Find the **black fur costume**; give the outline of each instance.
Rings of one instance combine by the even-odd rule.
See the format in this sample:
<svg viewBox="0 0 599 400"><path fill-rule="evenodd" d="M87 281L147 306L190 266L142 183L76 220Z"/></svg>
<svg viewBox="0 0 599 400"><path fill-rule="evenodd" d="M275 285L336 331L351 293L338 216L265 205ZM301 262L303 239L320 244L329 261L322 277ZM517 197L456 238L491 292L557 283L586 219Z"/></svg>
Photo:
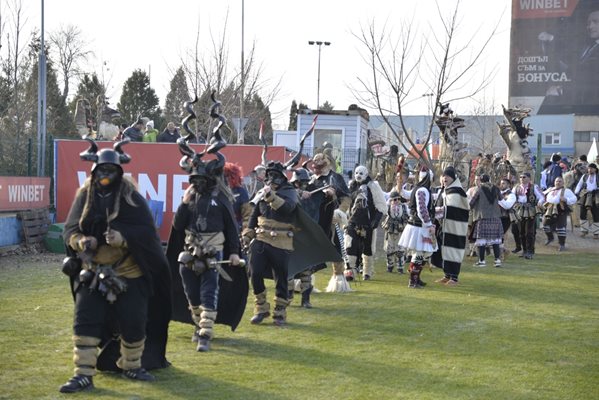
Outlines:
<svg viewBox="0 0 599 400"><path fill-rule="evenodd" d="M121 196L118 215L110 223L111 228L121 233L125 239L130 253L141 270L151 294L149 299L145 346L142 358L142 366L148 370L167 367L169 364L165 357L169 323L171 316L171 281L168 266L152 216L145 200L136 190L131 196L137 207L130 206ZM106 209L99 209L93 202L88 214L92 216L94 228L90 226L80 230L79 221L84 210L88 194L88 188L78 191L65 223L63 235L66 243L73 233L82 232L87 235L96 235L106 230ZM100 344L102 351L98 358L96 367L98 370L121 371L115 364L120 355L120 343L118 339L119 328L110 318L106 323L106 328ZM71 278L71 289L74 295L77 290L86 288L79 286L74 274ZM75 252L67 245L67 256L76 256ZM104 237L96 237L100 242ZM119 185L126 185L124 181ZM113 211L114 205L109 211Z"/></svg>

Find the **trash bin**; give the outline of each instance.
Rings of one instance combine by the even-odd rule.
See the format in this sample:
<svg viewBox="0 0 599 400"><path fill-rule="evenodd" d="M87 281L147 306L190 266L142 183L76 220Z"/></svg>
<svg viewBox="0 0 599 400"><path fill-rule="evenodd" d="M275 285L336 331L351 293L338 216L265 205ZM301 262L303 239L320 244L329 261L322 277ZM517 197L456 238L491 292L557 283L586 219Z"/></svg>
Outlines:
<svg viewBox="0 0 599 400"><path fill-rule="evenodd" d="M65 252L65 247L62 235L64 230L64 223L58 223L54 224L51 224L45 237L44 238L44 242L47 249L48 250L53 253L64 254Z"/></svg>

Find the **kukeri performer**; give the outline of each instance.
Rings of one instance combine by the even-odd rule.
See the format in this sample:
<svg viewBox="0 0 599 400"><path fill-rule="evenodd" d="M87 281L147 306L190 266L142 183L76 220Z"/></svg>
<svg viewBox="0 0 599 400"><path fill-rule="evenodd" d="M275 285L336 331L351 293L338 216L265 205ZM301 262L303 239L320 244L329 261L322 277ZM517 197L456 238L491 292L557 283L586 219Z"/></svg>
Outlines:
<svg viewBox="0 0 599 400"><path fill-rule="evenodd" d="M474 265L478 267L485 267L486 263L485 259L487 246L491 246L493 250L494 260L494 267L502 267L500 246L503 240L504 233L501 219L501 208L498 203L502 198L499 188L492 183L489 175L483 174L480 178L481 185L474 195L469 201L475 223L475 229L474 236L477 238L475 244L478 248L478 260Z"/></svg>
<svg viewBox="0 0 599 400"><path fill-rule="evenodd" d="M437 234L438 250L434 252L431 258L431 263L435 266L443 269L444 277L435 282L451 286L457 285L465 250L470 208L466 193L463 189L454 167L450 166L443 171L442 180L443 188L436 201L435 208L438 224Z"/></svg>
<svg viewBox="0 0 599 400"><path fill-rule="evenodd" d="M296 188L299 200L299 205L316 225L319 219L321 205L325 197L324 191L327 187L317 187L311 180L309 171L305 168L309 161L306 161L302 167L296 168L301 157L306 139L312 134L315 128L318 116L319 115L315 115L310 128L301 136L299 149L294 158L286 164L288 170L293 170L292 178L290 182ZM319 263L308 267L288 281L288 294L290 303L293 297L296 278L299 283L299 288L301 292L301 306L309 309L313 307L309 299L314 288L312 279L315 272L326 267L325 263Z"/></svg>
<svg viewBox="0 0 599 400"><path fill-rule="evenodd" d="M261 324L270 314L270 305L267 301L267 296L264 279L275 279L275 292L273 316L273 323L277 326L283 326L287 324L288 288L288 280L305 270L323 262L331 261L336 262L342 259L320 227L303 210L299 204L299 199L296 189L288 182L285 172L295 164L294 158L283 165L279 162L272 161L267 164L267 175L266 184L250 218L247 229L242 232L243 243L249 248L249 258L254 298L254 314L251 320L251 324ZM302 154L298 151L297 158Z"/></svg>
<svg viewBox="0 0 599 400"><path fill-rule="evenodd" d="M567 233L567 218L571 211L571 207L577 202L577 196L569 189L564 187L564 182L562 177L556 177L554 183L554 187L550 188L545 191L545 213L543 219L543 229L546 234L547 238L545 245L551 244L554 240L554 232L557 234L559 246L558 251L564 251Z"/></svg>
<svg viewBox="0 0 599 400"><path fill-rule="evenodd" d="M536 223L536 212L537 206L542 206L544 202L544 195L540 190L539 186L531 182L531 176L529 172L524 172L520 174L520 183L516 186L514 190L517 200L514 206L518 216L518 221L517 225L523 252L522 255L525 259L532 259L535 251Z"/></svg>
<svg viewBox="0 0 599 400"><path fill-rule="evenodd" d="M351 201L347 185L342 175L334 171L331 167L331 162L325 153L318 153L313 158L312 166L313 172L311 183L317 188L327 187L323 191L325 198L320 207L318 224L332 243L334 243L339 255L343 254L343 243L338 238L343 235L341 231L344 221L347 221L347 214ZM351 290L344 276L345 266L345 262L342 261L333 263L333 275L329 281L326 290L328 292L347 292Z"/></svg>
<svg viewBox="0 0 599 400"><path fill-rule="evenodd" d="M587 173L583 175L578 183L574 192L578 197L578 203L580 210L580 222L581 236L586 236L590 231L595 239L599 239L599 191L597 177L598 170L596 163L590 163L587 168Z"/></svg>
<svg viewBox="0 0 599 400"><path fill-rule="evenodd" d="M412 191L408 206L410 215L406 226L403 231L399 241L399 245L405 248L411 257L409 269L410 275L408 287L416 289L424 288L425 284L420 278L421 271L431 256L438 248L435 235L435 226L433 222L433 203L430 188L434 173L425 166L422 166L418 176L418 181Z"/></svg>
<svg viewBox="0 0 599 400"><path fill-rule="evenodd" d="M384 248L387 258L387 272L393 272L393 267L397 266L397 273L404 274L405 249L399 247L398 242L408 217L406 201L409 200L411 187L406 189L408 183L404 184L404 177L407 171L404 171L405 159L403 155L398 158L395 168L395 182L391 192L385 194L388 204L387 215L384 220L382 226L385 233L384 242Z"/></svg>
<svg viewBox="0 0 599 400"><path fill-rule="evenodd" d="M209 352L214 334L214 323L228 324L234 331L242 316L246 304L249 284L246 271L241 266L239 254L240 250L239 232L233 207L233 194L222 177L226 159L219 150L227 145L218 132L225 118L215 113L220 104L212 95L213 103L210 114L221 121L215 128L210 146L203 152L197 153L187 144L194 141L195 136L186 124L190 118L195 118L193 111L188 105L193 102L187 102L186 107L190 113L183 123L184 128L189 134L178 139L177 143L183 156L179 163L182 169L189 174L189 185L186 190L174 216L167 246L167 256L169 260L173 279L174 307L174 319L181 322L191 323L195 326L191 342L197 342L196 350L200 352ZM209 161L201 160L206 154L217 156Z"/></svg>
<svg viewBox="0 0 599 400"><path fill-rule="evenodd" d="M314 184L310 182L310 178L309 171L303 168L296 168L290 181L297 190L301 206L308 216L317 223L319 219L320 206L325 198L323 191L316 188ZM312 277L315 271L315 268L309 268L294 277L299 280L299 287L301 294L301 306L305 308L312 308L310 297L313 290ZM295 283L295 279L291 279L288 283L289 295L289 300L293 299Z"/></svg>
<svg viewBox="0 0 599 400"><path fill-rule="evenodd" d="M376 238L375 231L387 213L387 209L384 192L378 183L370 177L367 167L359 165L354 172L354 177L349 187L352 199L352 203L348 217L348 223L345 230L344 241L351 268L355 268L359 256L361 259L363 268L362 272L364 280L370 280L374 275L374 261L373 257Z"/></svg>
<svg viewBox="0 0 599 400"><path fill-rule="evenodd" d="M130 158L121 148L127 141L115 143L113 149L98 150L96 143L89 138L90 148L80 154L82 160L94 162L90 176L77 192L66 221L63 235L69 257L65 261L63 272L70 276L75 305L73 332L75 375L59 389L63 394L93 389L93 377L97 370L121 371L126 378L142 381L153 381L155 377L146 370L169 366L165 356L168 327L171 314L170 275L153 219L146 202L129 178L124 177L122 165L129 162ZM100 356L97 351L102 348Z"/></svg>
<svg viewBox="0 0 599 400"><path fill-rule="evenodd" d="M221 177L225 157L205 163L198 159L193 161L189 171L189 185L175 214L172 227L172 238L169 242L168 252L179 253L177 268L195 327L193 341L198 343L196 350L202 352L209 351L214 334L214 326L218 312L219 282L220 278L218 262L222 261L225 253L230 264L237 267L240 263L239 253L240 249L239 235L232 204L219 187L217 181ZM175 240L174 237L183 237L185 241Z"/></svg>
<svg viewBox="0 0 599 400"><path fill-rule="evenodd" d="M505 236L513 223L517 223L517 217L514 209L514 205L516 202L516 196L513 192L511 186L512 186L511 179L505 177L500 180L499 186L501 198L498 202L501 213L500 221L501 220L503 231L503 237L501 246L501 250L503 258L508 254L507 250L505 248Z"/></svg>
<svg viewBox="0 0 599 400"><path fill-rule="evenodd" d="M399 247L398 242L407 218L407 210L401 202L401 196L397 191L393 190L389 194L387 215L382 223L382 227L385 234L383 247L386 254L387 266L387 272L393 272L395 267L398 273L403 274L404 272L405 250Z"/></svg>

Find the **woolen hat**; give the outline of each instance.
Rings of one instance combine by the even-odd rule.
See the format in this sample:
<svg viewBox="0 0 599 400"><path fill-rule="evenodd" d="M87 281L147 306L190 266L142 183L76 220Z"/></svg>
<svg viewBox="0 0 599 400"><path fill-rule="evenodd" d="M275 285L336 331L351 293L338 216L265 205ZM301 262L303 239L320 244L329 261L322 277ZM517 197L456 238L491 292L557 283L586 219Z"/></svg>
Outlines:
<svg viewBox="0 0 599 400"><path fill-rule="evenodd" d="M456 180L456 172L454 167L450 166L448 166L443 172L442 176L448 176L454 180Z"/></svg>

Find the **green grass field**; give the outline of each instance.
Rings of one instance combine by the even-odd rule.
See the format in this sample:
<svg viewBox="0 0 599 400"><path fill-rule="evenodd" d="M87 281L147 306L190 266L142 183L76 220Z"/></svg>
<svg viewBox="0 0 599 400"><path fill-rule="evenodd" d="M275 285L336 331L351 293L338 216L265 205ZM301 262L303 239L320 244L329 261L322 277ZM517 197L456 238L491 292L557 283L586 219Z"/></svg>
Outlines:
<svg viewBox="0 0 599 400"><path fill-rule="evenodd" d="M94 381L96 390L80 394L61 395L57 388L72 375L71 327L73 306L66 278L60 271L58 255L0 257L0 399L100 398L105 399L504 399L599 399L599 262L597 254L573 252L569 254L540 255L525 263L517 257L510 257L503 268L474 268L472 259L465 259L460 286L451 288L432 283L442 275L440 270L423 272L423 279L430 284L423 290L407 289L407 276L387 273L379 257L375 280L355 285L353 293L341 294L318 293L313 295L314 310L298 308L298 296L288 311L289 327L277 328L270 322L257 326L250 325L251 298L242 323L235 333L218 324L211 353L197 353L190 339L192 327L178 323L171 324L167 358L174 364L169 368L155 372L158 381L151 383L136 383L112 374L98 374ZM321 271L316 277L316 287L323 290L327 283L330 271ZM273 297L272 283L268 297Z"/></svg>

